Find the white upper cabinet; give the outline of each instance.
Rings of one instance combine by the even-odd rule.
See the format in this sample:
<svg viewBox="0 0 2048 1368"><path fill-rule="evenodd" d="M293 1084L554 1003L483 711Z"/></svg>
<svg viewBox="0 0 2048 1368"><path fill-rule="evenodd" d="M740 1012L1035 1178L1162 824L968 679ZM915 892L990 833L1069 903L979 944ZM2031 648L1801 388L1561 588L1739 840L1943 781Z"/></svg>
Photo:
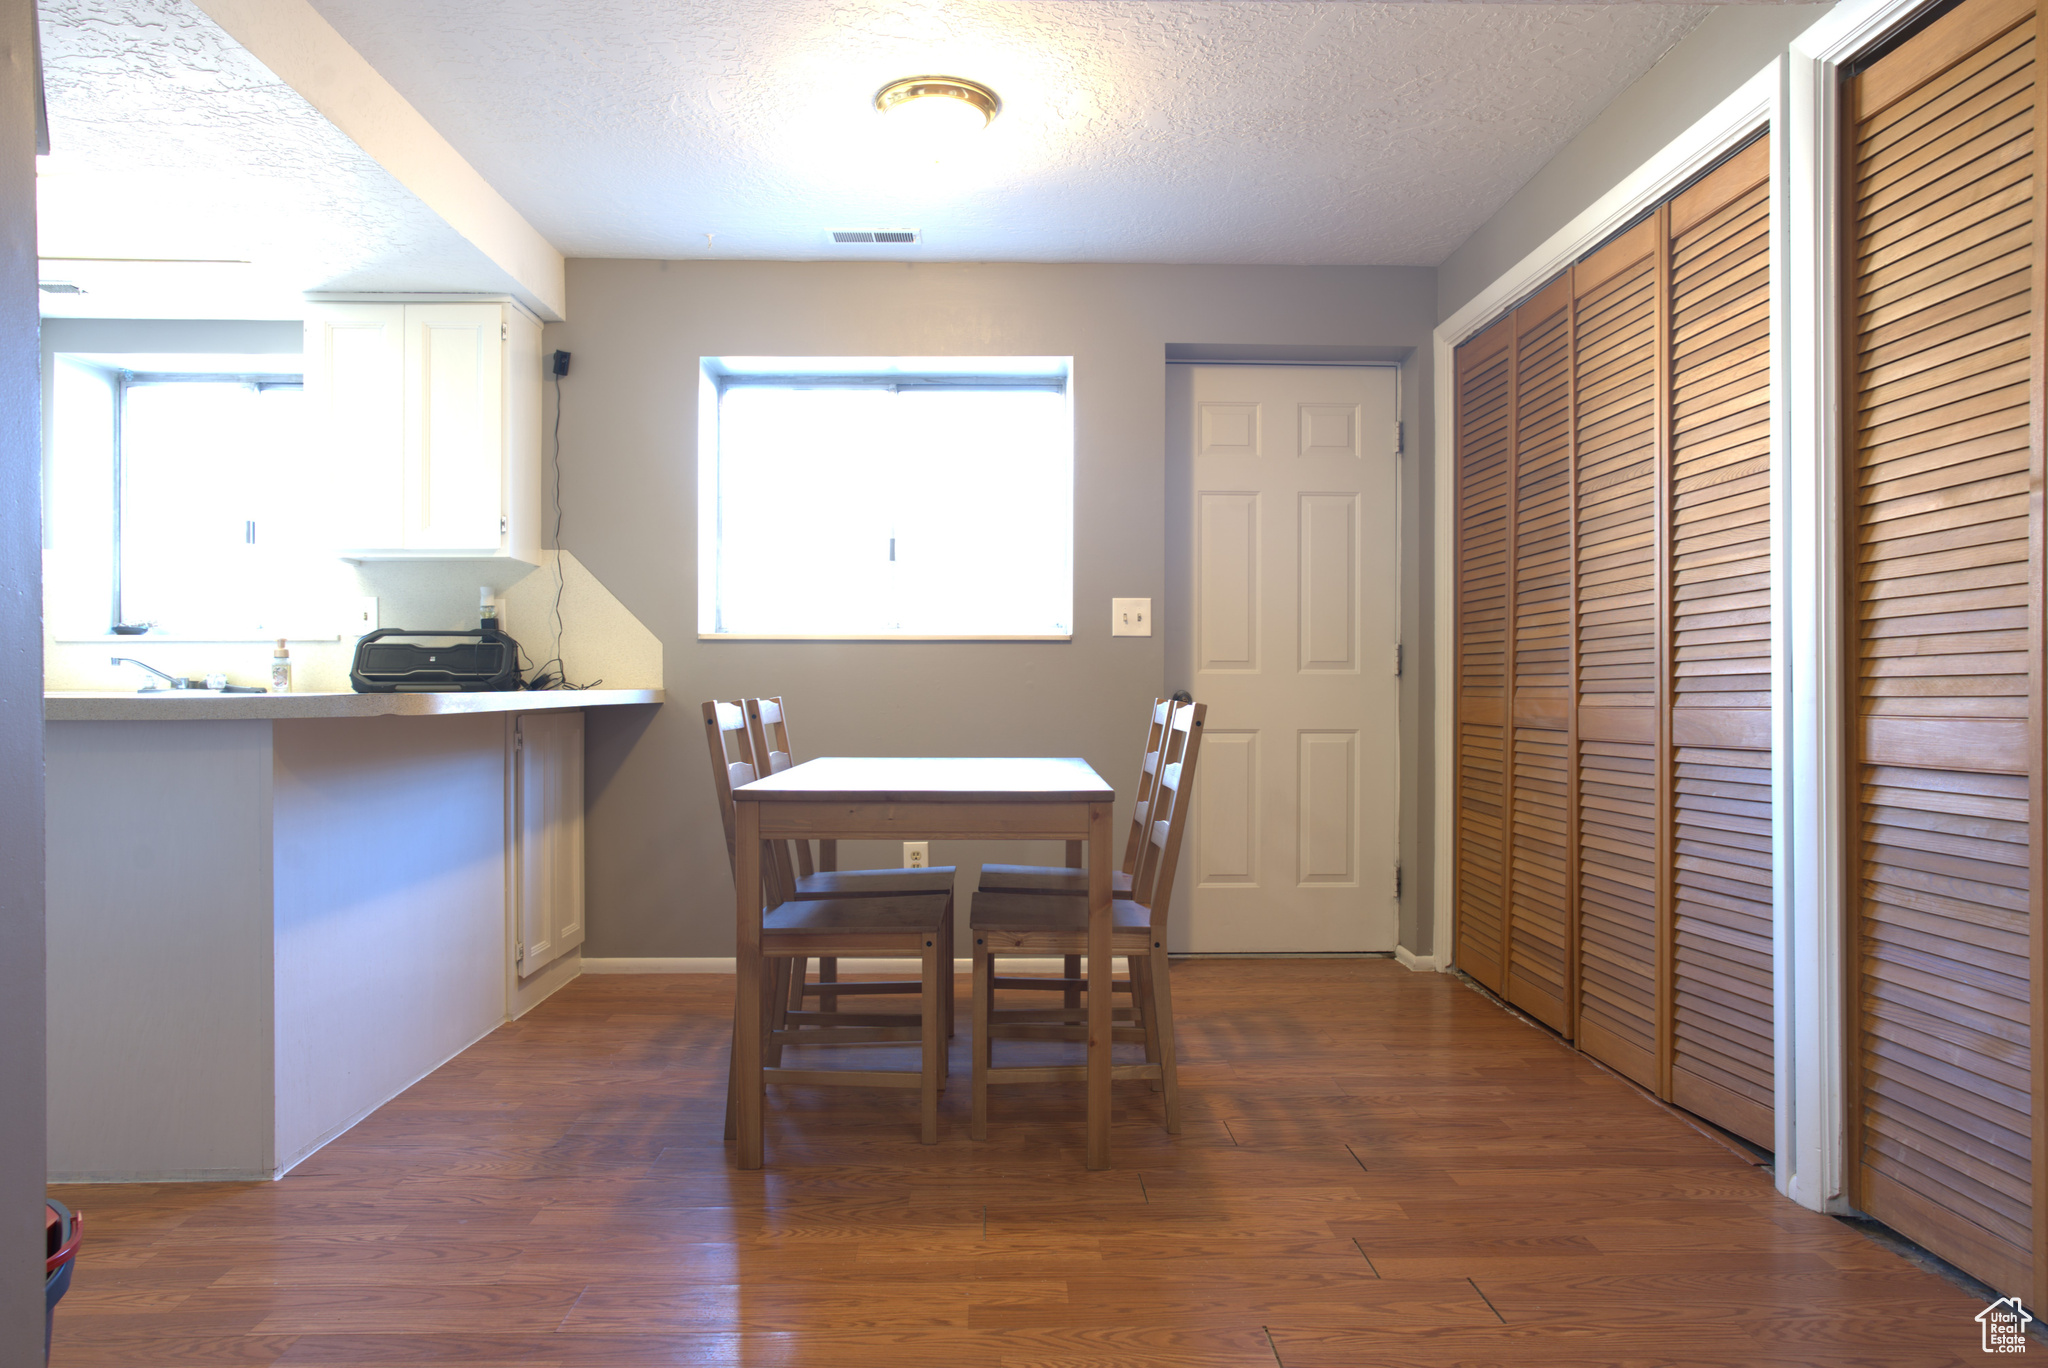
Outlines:
<svg viewBox="0 0 2048 1368"><path fill-rule="evenodd" d="M308 305L306 391L325 497L320 513L328 522L327 540L345 557L367 559L507 558L537 563L540 537L540 325L511 302L403 302L323 301Z"/></svg>
<svg viewBox="0 0 2048 1368"><path fill-rule="evenodd" d="M306 326L305 412L316 456L309 488L320 493L311 511L332 544L397 547L404 545L402 509L389 493L402 488L404 475L405 405L404 305L351 304L312 306Z"/></svg>

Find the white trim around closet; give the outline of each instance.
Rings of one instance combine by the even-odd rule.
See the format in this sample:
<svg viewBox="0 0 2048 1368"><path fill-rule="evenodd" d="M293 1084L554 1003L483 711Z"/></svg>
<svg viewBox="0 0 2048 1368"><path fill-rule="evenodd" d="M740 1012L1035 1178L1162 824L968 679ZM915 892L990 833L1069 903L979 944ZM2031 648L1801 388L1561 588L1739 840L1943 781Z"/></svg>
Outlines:
<svg viewBox="0 0 2048 1368"><path fill-rule="evenodd" d="M1782 609L1774 617L1783 642L1774 684L1777 826L1777 1180L1780 1191L1815 1210L1849 1211L1846 1196L1845 878L1850 809L1842 750L1850 722L1841 645L1843 603L1840 530L1839 285L1840 136L1838 95L1843 68L1915 17L1933 0L1846 0L1793 42L1787 63L1786 136L1778 167L1784 187L1776 283L1786 304L1780 308L1783 430L1782 534L1774 527Z"/></svg>

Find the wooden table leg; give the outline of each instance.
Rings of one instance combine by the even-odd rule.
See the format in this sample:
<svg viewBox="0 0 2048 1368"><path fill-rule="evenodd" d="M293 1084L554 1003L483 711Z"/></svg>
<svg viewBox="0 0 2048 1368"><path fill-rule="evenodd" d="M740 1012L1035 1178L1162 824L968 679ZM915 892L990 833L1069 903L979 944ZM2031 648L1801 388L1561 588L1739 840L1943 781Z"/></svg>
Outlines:
<svg viewBox="0 0 2048 1368"><path fill-rule="evenodd" d="M761 954L762 880L758 803L742 801L736 803L736 970L733 1067L736 1071L736 1159L740 1170L760 1169L763 1165L763 967Z"/></svg>
<svg viewBox="0 0 2048 1368"><path fill-rule="evenodd" d="M1070 840L1064 843L1063 865L1068 868L1082 868L1085 856L1085 842ZM1083 956L1070 955L1063 958L1063 976L1069 980L1078 979ZM1081 993L1079 987L1070 987L1063 993L1063 1006L1069 1010L1077 1010L1081 1005Z"/></svg>
<svg viewBox="0 0 2048 1368"><path fill-rule="evenodd" d="M1089 804L1088 849L1089 893L1087 985L1087 1045L1086 1168L1099 1171L1110 1168L1111 1052L1113 1029L1111 873L1109 859L1113 808L1108 804Z"/></svg>

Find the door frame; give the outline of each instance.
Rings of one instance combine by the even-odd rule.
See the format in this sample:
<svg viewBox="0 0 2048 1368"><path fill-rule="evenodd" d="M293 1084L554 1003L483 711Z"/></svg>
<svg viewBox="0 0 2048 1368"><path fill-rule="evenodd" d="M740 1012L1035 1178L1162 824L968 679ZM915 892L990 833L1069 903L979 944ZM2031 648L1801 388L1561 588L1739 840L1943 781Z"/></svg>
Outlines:
<svg viewBox="0 0 2048 1368"><path fill-rule="evenodd" d="M1413 377L1413 348L1319 346L1296 348L1281 346L1224 347L1169 344L1165 371L1203 367L1382 369L1394 371L1396 420L1402 434L1395 460L1396 530L1394 600L1396 607L1397 647L1403 654L1403 676L1416 664L1406 649L1414 625L1405 603L1410 577L1406 555L1406 519L1410 489L1407 464L1421 446L1408 410L1408 387ZM1167 450L1166 495L1167 607L1155 617L1166 633L1166 688L1195 690L1191 607L1194 583L1192 410L1171 378L1165 385ZM1395 958L1411 969L1437 969L1435 959L1415 956L1403 942L1403 927L1417 884L1407 858L1418 825L1409 818L1406 785L1411 776L1409 730L1416 725L1415 746L1424 742L1404 678L1397 685L1394 845L1397 873ZM1174 880L1191 900L1194 841L1184 844ZM1201 953L1175 949L1174 954L1200 957ZM1272 952L1279 957L1301 957L1294 952ZM1185 912L1177 921L1185 935ZM1228 959L1246 956L1217 952Z"/></svg>

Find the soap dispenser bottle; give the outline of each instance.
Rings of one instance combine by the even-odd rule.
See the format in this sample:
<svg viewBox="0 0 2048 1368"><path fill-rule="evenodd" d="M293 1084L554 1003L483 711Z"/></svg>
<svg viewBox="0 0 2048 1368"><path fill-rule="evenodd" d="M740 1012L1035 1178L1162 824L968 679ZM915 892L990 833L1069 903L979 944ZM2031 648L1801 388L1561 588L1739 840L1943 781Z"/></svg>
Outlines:
<svg viewBox="0 0 2048 1368"><path fill-rule="evenodd" d="M280 637L276 642L271 669L270 689L274 693L290 692L292 688L292 669L286 639Z"/></svg>

